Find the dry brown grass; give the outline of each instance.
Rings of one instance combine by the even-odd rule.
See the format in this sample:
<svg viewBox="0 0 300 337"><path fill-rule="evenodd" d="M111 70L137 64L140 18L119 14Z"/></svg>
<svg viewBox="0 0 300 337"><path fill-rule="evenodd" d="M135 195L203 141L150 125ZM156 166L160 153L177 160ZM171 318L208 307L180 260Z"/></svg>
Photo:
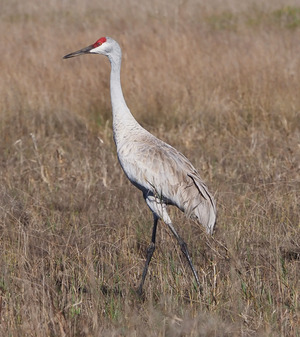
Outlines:
<svg viewBox="0 0 300 337"><path fill-rule="evenodd" d="M300 94L300 1L291 1L288 8L284 1L168 1L164 3L129 0L125 6L123 1L50 1L46 4L36 0L29 2L1 0L1 33L0 130L1 169L0 184L0 335L8 336L299 336L299 253ZM207 237L200 227L175 210L171 211L176 226L187 242L204 288L203 296L198 295L190 272L166 226L159 224L158 244L145 285L145 301L140 301L133 292L139 281L151 232L152 217L139 192L127 181L118 164L112 138L109 90L109 63L104 57L88 56L66 61L61 56L87 45L104 34L117 38L123 49L122 83L126 100L136 118L151 132L181 150L201 172L217 199L218 213L217 231L214 238Z"/></svg>

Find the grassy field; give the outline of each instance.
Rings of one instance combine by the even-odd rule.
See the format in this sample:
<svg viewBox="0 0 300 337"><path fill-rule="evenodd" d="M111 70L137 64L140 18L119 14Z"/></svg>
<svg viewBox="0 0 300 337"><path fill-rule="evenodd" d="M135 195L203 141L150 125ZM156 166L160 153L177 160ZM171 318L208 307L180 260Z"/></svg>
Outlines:
<svg viewBox="0 0 300 337"><path fill-rule="evenodd" d="M136 1L75 1L0 0L1 57L0 108L0 336L300 336L299 294L300 226L299 216L300 178L300 1L217 1ZM92 43L102 36L111 36L119 42L123 50L122 83L127 104L136 118L146 129L183 152L200 172L217 201L218 219L216 234L210 238L199 225L174 208L169 209L174 224L187 243L203 287L203 295L199 294L188 266L169 230L163 223L159 224L156 250L146 279L144 300L138 299L136 293L151 236L152 216L141 195L127 180L118 164L111 128L112 121L109 90L109 63L106 58L94 55L63 61L62 56Z"/></svg>

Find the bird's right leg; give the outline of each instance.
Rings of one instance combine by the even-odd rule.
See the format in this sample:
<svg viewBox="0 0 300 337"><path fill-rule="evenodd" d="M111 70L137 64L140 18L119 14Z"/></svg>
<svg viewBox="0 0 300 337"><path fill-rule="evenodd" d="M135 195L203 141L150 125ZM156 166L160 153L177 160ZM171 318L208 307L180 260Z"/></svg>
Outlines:
<svg viewBox="0 0 300 337"><path fill-rule="evenodd" d="M200 291L201 293L202 291L202 287L199 280L197 273L193 265L189 252L187 248L187 244L184 241L179 235L176 231L169 216L167 212L167 207L165 203L154 195L150 195L152 196L147 196L146 201L148 205L154 214L158 214L156 215L163 220L168 226L177 240L180 246L182 251L186 258L192 271Z"/></svg>
<svg viewBox="0 0 300 337"><path fill-rule="evenodd" d="M137 291L138 295L140 296L142 295L142 291L143 285L144 284L148 269L151 259L155 249L155 244L156 234L157 224L159 219L155 213L153 213L154 219L154 223L153 227L151 243L147 250L146 262L144 268L141 282Z"/></svg>
<svg viewBox="0 0 300 337"><path fill-rule="evenodd" d="M196 271L191 260L187 247L187 245L184 241L178 234L173 226L171 221L167 222L164 219L164 221L169 227L173 234L176 238L181 248L181 249L185 256L187 260L195 278L200 291L201 294L202 292L202 287L201 285ZM167 219L166 219L167 221L169 220Z"/></svg>

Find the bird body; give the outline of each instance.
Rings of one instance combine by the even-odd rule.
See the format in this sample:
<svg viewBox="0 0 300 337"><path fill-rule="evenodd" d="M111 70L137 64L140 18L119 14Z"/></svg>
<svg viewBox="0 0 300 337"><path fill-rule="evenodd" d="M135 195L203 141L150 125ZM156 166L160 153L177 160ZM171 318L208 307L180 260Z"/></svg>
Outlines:
<svg viewBox="0 0 300 337"><path fill-rule="evenodd" d="M126 104L121 87L120 74L122 53L119 44L113 39L107 37L100 39L90 46L65 56L64 58L68 58L82 54L90 53L95 54L104 54L109 58L111 65L110 88L113 118L113 133L119 161L121 166L129 180L139 189L143 192L144 199L153 213L154 221L152 240L147 252L147 259L139 289L140 294L150 261L155 248L156 224L160 218L168 225L178 241L189 263L200 288L200 283L196 272L193 266L185 243L177 233L167 212L167 205L175 205L188 216L197 219L204 227L208 233L212 234L216 218L216 210L215 203L200 175L187 158L174 148L154 136L140 125L134 118Z"/></svg>
<svg viewBox="0 0 300 337"><path fill-rule="evenodd" d="M133 131L117 148L118 158L123 169L129 180L142 191L144 196L153 195L157 197L159 202L163 202L167 205L175 205L189 217L197 218L207 229L210 234L215 222L215 213L214 204L205 184L203 183L196 170L185 156L169 145L161 141L148 133L136 134Z"/></svg>

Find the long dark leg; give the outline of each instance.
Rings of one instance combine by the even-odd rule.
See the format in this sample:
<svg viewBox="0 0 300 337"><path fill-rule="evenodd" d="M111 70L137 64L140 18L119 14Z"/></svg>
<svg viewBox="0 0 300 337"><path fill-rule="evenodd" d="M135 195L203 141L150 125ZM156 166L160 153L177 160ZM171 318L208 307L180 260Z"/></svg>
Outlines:
<svg viewBox="0 0 300 337"><path fill-rule="evenodd" d="M142 279L137 291L140 297L142 295L142 291L143 285L144 284L148 269L151 259L155 249L155 244L156 234L157 224L159 219L154 213L154 222L152 234L152 238L151 243L147 250L146 262L144 268L142 276Z"/></svg>
<svg viewBox="0 0 300 337"><path fill-rule="evenodd" d="M183 240L178 234L175 229L171 223L168 223L168 225L172 232L176 238L181 248L181 249L185 256L193 273L200 291L201 294L202 292L202 287L199 280L197 273L192 263L187 247L187 245Z"/></svg>

